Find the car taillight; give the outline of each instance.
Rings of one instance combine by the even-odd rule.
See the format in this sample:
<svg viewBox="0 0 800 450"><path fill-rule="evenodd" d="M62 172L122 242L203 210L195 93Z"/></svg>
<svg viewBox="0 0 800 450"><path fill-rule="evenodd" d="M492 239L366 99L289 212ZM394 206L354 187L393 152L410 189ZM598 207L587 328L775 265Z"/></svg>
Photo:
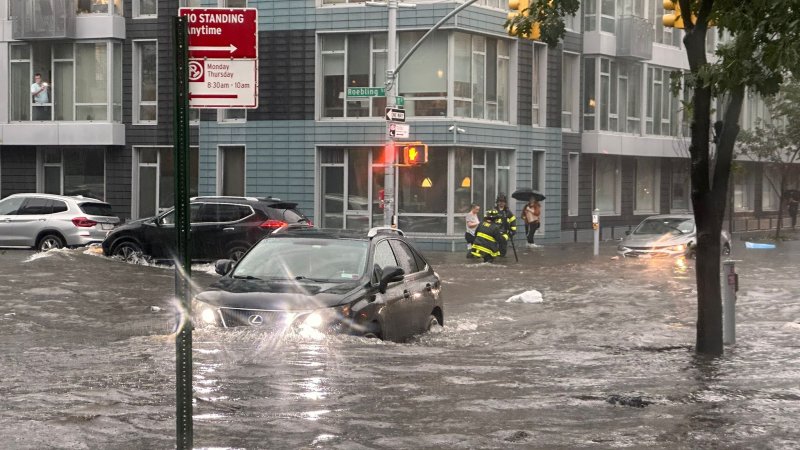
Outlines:
<svg viewBox="0 0 800 450"><path fill-rule="evenodd" d="M312 220L308 219L307 220L307 224L309 227L313 227L314 226Z"/></svg>
<svg viewBox="0 0 800 450"><path fill-rule="evenodd" d="M72 223L77 227L91 227L96 226L97 222L84 217L76 217L72 219Z"/></svg>
<svg viewBox="0 0 800 450"><path fill-rule="evenodd" d="M271 219L264 221L260 226L262 228L271 229L275 229L280 228L287 225L287 223L283 221Z"/></svg>

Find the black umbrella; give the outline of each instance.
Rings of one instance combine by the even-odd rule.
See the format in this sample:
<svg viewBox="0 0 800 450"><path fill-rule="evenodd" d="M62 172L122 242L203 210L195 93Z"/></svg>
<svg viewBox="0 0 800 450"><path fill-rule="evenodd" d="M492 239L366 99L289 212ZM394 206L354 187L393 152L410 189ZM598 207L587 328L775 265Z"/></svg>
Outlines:
<svg viewBox="0 0 800 450"><path fill-rule="evenodd" d="M538 191L533 190L529 188L523 188L519 189L512 193L512 198L522 201L528 202L531 197L539 201L543 201L546 197Z"/></svg>

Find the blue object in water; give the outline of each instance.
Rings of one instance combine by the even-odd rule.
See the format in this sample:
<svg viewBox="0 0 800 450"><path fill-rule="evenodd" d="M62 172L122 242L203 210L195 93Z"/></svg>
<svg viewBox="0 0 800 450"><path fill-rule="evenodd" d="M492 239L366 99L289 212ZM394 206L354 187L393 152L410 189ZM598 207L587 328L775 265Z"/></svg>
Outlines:
<svg viewBox="0 0 800 450"><path fill-rule="evenodd" d="M745 244L746 248L751 249L774 249L776 248L775 244L761 243L745 242Z"/></svg>

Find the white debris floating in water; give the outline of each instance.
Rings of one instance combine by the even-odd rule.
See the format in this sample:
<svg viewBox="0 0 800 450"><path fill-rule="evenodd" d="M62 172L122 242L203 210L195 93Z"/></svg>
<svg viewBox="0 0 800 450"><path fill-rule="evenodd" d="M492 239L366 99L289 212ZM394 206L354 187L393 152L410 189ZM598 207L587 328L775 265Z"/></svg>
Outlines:
<svg viewBox="0 0 800 450"><path fill-rule="evenodd" d="M507 303L539 303L543 302L543 297L540 291L534 290L530 290L519 294L515 295L506 300Z"/></svg>

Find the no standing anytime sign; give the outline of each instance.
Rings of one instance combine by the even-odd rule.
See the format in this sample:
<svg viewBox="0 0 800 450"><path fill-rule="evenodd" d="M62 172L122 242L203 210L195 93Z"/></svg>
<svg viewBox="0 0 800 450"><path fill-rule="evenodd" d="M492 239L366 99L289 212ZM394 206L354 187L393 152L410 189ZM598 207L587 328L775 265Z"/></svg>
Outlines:
<svg viewBox="0 0 800 450"><path fill-rule="evenodd" d="M179 8L179 15L187 17L189 38L189 105L193 108L256 108L258 104L258 39L257 10L253 8Z"/></svg>

